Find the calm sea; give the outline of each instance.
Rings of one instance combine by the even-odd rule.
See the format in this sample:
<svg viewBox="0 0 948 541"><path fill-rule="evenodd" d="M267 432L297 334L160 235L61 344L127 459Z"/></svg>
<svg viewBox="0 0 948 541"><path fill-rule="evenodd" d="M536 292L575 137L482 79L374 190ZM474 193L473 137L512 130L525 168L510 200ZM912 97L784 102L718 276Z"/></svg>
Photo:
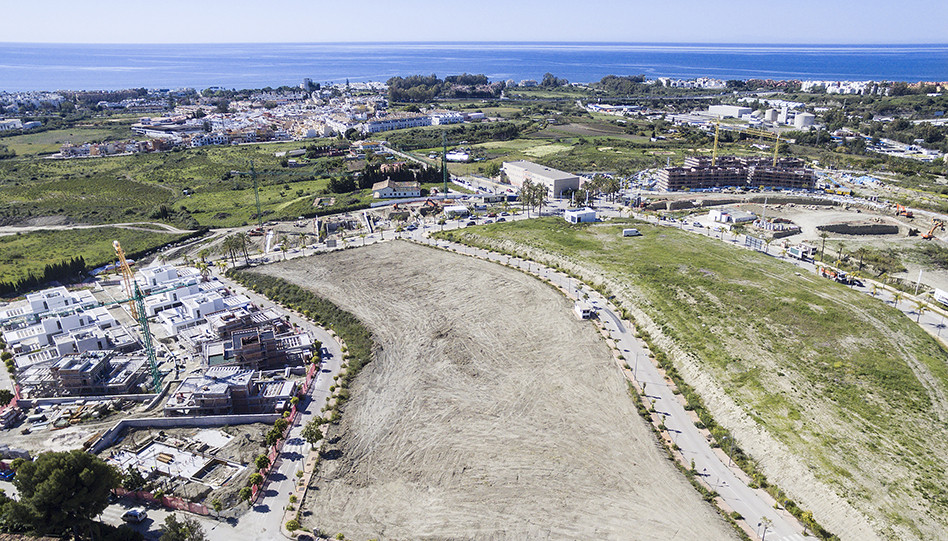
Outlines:
<svg viewBox="0 0 948 541"><path fill-rule="evenodd" d="M684 78L707 76L723 79L769 78L774 79L948 81L948 45L742 45L579 43L432 43L107 45L18 44L0 43L0 90L115 89L135 87L160 88L193 87L199 89L214 86L240 89L299 84L305 76L316 82L383 81L394 75L484 73L494 80L540 79L546 71L575 82L591 82L610 74Z"/></svg>

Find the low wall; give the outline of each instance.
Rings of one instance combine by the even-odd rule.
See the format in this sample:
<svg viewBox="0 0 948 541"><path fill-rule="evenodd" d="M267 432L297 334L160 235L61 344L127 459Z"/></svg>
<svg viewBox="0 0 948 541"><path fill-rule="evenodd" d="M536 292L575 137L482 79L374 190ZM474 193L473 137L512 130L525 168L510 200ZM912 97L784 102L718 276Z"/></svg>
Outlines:
<svg viewBox="0 0 948 541"><path fill-rule="evenodd" d="M19 399L17 403L20 407L25 409L37 406L46 406L73 403L78 401L93 402L99 402L117 399L125 399L136 402L143 402L154 399L156 395L152 393L147 394L132 394L110 395L77 396L67 397L57 397L26 399Z"/></svg>
<svg viewBox="0 0 948 541"><path fill-rule="evenodd" d="M130 419L123 419L110 429L101 435L89 448L89 452L97 454L110 446L129 428L170 428L193 427L210 427L259 423L272 424L283 416L275 414L229 415L192 417L165 417Z"/></svg>
<svg viewBox="0 0 948 541"><path fill-rule="evenodd" d="M848 235L894 235L899 233L899 226L888 224L844 224L831 224L816 227L818 230L832 233Z"/></svg>

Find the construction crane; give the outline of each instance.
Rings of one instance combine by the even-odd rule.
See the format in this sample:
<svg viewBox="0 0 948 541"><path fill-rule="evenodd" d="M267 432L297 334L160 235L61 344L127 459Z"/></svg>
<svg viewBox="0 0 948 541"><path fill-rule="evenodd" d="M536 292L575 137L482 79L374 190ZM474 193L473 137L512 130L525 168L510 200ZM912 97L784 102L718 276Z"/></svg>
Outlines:
<svg viewBox="0 0 948 541"><path fill-rule="evenodd" d="M132 316L139 323L143 346L149 361L154 393L159 393L161 388L156 356L147 319L147 312L144 305L144 300L146 296L142 293L126 260L124 252L119 241L115 239L113 246L119 259L124 282L129 298L119 302L128 302Z"/></svg>
<svg viewBox="0 0 948 541"><path fill-rule="evenodd" d="M939 229L945 231L945 223L933 218L933 225L931 229L926 233L921 235L921 238L928 240L935 239L934 232Z"/></svg>
<svg viewBox="0 0 948 541"><path fill-rule="evenodd" d="M727 126L723 129L740 133L754 136L771 138L775 140L773 159L773 166L777 165L778 154L780 139L780 134L748 127L737 127ZM719 131L721 128L720 122L715 120L715 132L712 159L712 166L716 165L717 150L719 138Z"/></svg>
<svg viewBox="0 0 948 541"><path fill-rule="evenodd" d="M132 282L134 284L134 276L126 259L124 250L118 240L113 240L113 247L119 260L119 268L122 275L126 293L130 301L129 306L130 313L137 319L137 308L134 302L130 300L133 298Z"/></svg>

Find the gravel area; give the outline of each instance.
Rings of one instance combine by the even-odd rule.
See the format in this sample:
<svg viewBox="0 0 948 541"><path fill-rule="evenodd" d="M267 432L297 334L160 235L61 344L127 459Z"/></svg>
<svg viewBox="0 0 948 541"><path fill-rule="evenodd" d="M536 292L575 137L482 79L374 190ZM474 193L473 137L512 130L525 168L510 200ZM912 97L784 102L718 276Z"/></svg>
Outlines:
<svg viewBox="0 0 948 541"><path fill-rule="evenodd" d="M342 531L348 538L415 539L735 539L735 532L675 469L638 413L609 351L592 324L574 319L570 302L552 288L521 273L497 265L404 242L393 242L270 265L262 271L302 284L359 316L375 334L377 355L357 379L340 424L327 432L331 443L305 507L312 511L303 524L331 535Z"/></svg>

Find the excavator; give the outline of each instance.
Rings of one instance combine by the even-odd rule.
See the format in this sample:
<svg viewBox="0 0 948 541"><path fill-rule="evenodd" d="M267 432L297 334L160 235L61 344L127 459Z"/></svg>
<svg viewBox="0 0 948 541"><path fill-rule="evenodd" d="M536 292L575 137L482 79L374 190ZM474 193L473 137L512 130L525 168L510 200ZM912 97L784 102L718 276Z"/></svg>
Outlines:
<svg viewBox="0 0 948 541"><path fill-rule="evenodd" d="M914 216L913 212L900 204L896 203L896 216L903 216L907 218L913 218Z"/></svg>
<svg viewBox="0 0 948 541"><path fill-rule="evenodd" d="M926 233L921 235L921 238L928 240L935 239L934 232L939 229L943 231L945 230L945 222L933 219L933 225L931 229Z"/></svg>

